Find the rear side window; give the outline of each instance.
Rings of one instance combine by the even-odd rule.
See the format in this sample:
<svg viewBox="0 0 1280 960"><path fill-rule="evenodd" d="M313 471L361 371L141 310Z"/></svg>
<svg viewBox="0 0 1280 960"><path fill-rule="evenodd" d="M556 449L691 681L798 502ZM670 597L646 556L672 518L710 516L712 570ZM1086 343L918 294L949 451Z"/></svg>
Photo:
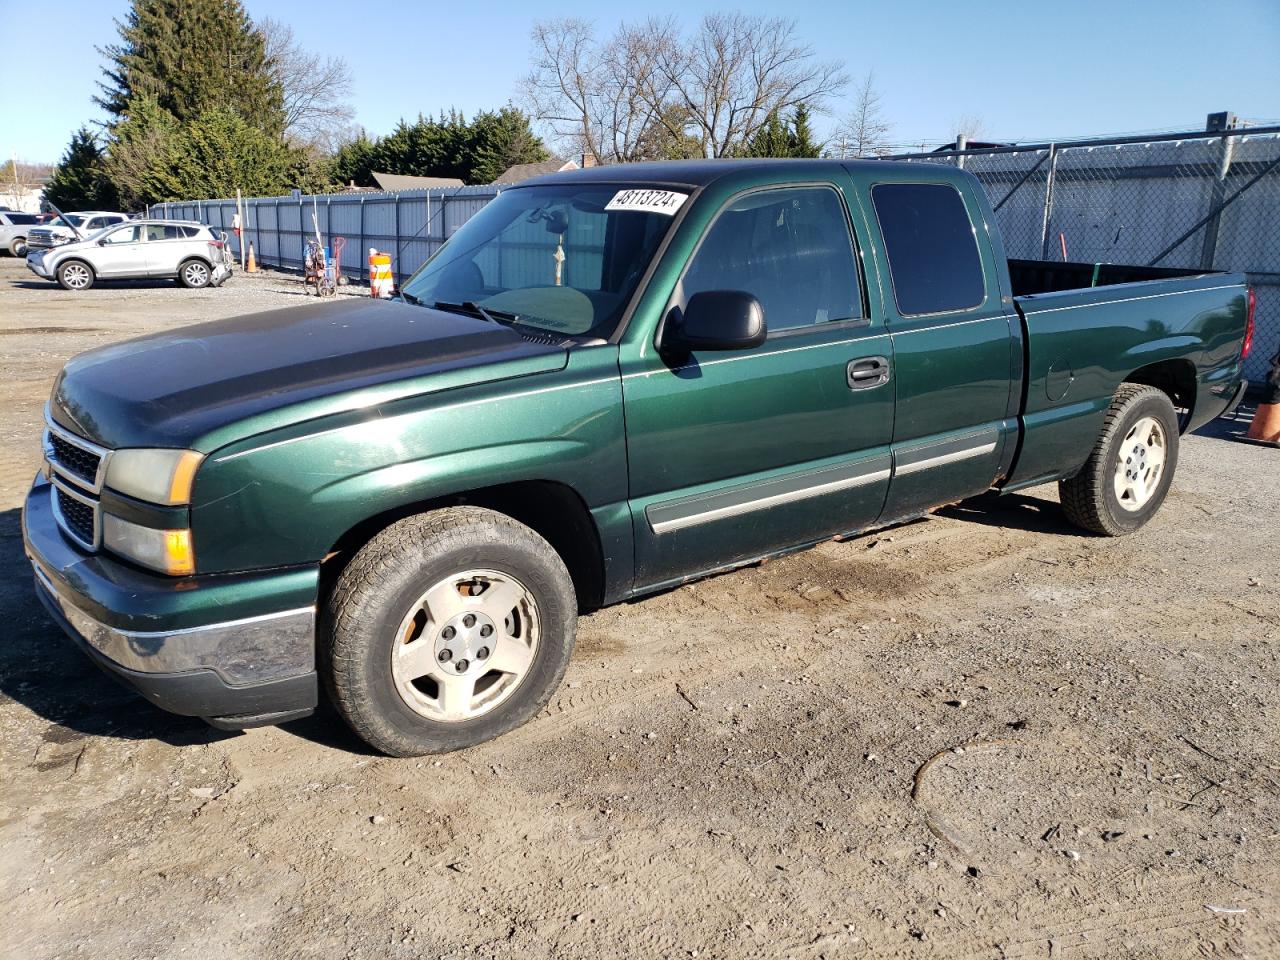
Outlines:
<svg viewBox="0 0 1280 960"><path fill-rule="evenodd" d="M13 213L5 213L4 217L10 224L17 225L29 225L39 223L38 218L35 214Z"/></svg>
<svg viewBox="0 0 1280 960"><path fill-rule="evenodd" d="M722 209L704 237L681 283L685 301L697 292L712 290L741 290L753 294L762 305L767 329L772 332L861 317L862 300L847 217L838 194L827 186L764 190L738 198Z"/></svg>
<svg viewBox="0 0 1280 960"><path fill-rule="evenodd" d="M974 230L960 194L954 187L944 184L877 184L872 190L873 203L887 251L895 298L899 313L906 316L966 310L980 305L985 298L985 282Z"/></svg>

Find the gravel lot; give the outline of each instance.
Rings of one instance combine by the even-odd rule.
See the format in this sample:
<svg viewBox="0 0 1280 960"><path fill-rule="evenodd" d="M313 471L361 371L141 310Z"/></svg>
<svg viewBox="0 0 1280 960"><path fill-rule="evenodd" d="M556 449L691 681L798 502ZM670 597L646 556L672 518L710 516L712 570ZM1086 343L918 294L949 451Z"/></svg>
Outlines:
<svg viewBox="0 0 1280 960"><path fill-rule="evenodd" d="M1053 488L965 503L929 519L712 579L584 618L566 684L538 720L487 746L437 759L400 761L371 756L331 715L234 736L158 712L114 685L64 642L36 602L21 547L18 507L37 464L40 412L56 370L74 352L196 320L303 303L297 277L236 275L223 289L192 292L157 283L66 294L8 258L0 261L0 609L8 628L0 654L0 884L6 957L524 957L1280 957L1280 661L1280 526L1276 506L1280 451L1240 443L1248 413L1187 439L1170 501L1152 526L1131 539L1081 537L1062 521Z"/></svg>

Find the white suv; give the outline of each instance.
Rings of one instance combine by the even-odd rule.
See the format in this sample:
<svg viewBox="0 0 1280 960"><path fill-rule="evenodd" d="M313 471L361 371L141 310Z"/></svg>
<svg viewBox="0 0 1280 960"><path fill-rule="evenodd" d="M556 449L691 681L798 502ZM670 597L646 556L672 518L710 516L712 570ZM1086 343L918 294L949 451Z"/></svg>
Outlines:
<svg viewBox="0 0 1280 960"><path fill-rule="evenodd" d="M25 256L27 249L26 234L41 222L36 214L7 210L2 210L0 214L0 250L5 250L17 257Z"/></svg>
<svg viewBox="0 0 1280 960"><path fill-rule="evenodd" d="M174 278L182 286L193 288L221 285L231 274L231 260L223 240L215 236L208 226L194 221L136 220L102 230L86 239L43 250L30 249L27 256L27 267L40 277L56 281L66 289L76 291L88 289L99 279Z"/></svg>
<svg viewBox="0 0 1280 960"><path fill-rule="evenodd" d="M118 212L85 211L61 214L46 225L31 228L27 233L27 247L34 249L47 249L87 237L106 227L127 221L129 215Z"/></svg>

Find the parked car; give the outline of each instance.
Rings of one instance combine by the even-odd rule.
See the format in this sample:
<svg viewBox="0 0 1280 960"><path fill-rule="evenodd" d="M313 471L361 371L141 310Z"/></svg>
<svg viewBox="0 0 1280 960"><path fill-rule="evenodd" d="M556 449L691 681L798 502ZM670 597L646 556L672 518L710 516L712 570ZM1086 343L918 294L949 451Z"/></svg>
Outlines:
<svg viewBox="0 0 1280 960"><path fill-rule="evenodd" d="M28 233L28 247L35 249L48 249L86 237L108 226L124 222L129 219L128 214L96 211L63 213L44 225L33 227Z"/></svg>
<svg viewBox="0 0 1280 960"><path fill-rule="evenodd" d="M1242 360L1252 340L1253 298L1243 275L1006 260L994 214L978 181L951 166L865 161L698 161L601 167L530 180L500 193L404 284L400 301L345 300L197 325L95 350L71 360L56 379L46 415L45 468L26 498L22 529L42 602L89 655L161 707L230 728L280 722L312 711L322 681L339 713L374 747L394 756L446 751L485 741L528 721L547 703L568 665L578 614L791 550L906 520L974 495L1059 482L1065 516L1088 532L1116 536L1143 528L1166 498L1179 459L1179 436L1234 408L1243 393Z"/></svg>
<svg viewBox="0 0 1280 960"><path fill-rule="evenodd" d="M0 212L0 249L18 257L25 256L27 248L27 232L38 224L38 215L34 214L7 210Z"/></svg>
<svg viewBox="0 0 1280 960"><path fill-rule="evenodd" d="M67 290L87 290L98 280L153 278L174 278L182 286L193 288L221 285L230 275L232 262L224 242L206 225L193 221L136 220L103 229L85 239L42 250L32 249L27 255L27 267L39 277L56 281Z"/></svg>

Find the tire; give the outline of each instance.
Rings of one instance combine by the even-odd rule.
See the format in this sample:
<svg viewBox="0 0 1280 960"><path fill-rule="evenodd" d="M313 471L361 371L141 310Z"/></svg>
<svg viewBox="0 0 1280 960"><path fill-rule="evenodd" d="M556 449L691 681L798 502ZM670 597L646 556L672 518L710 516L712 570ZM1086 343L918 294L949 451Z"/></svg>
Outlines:
<svg viewBox="0 0 1280 960"><path fill-rule="evenodd" d="M28 247L25 237L15 237L11 239L8 248L10 254L16 257L25 258Z"/></svg>
<svg viewBox="0 0 1280 960"><path fill-rule="evenodd" d="M1076 527L1109 537L1130 534L1144 526L1159 509L1167 496L1177 465L1179 445L1179 419L1168 395L1155 387L1125 383L1120 387L1107 413L1103 430L1088 461L1075 477L1059 482L1060 499L1066 516Z"/></svg>
<svg viewBox="0 0 1280 960"><path fill-rule="evenodd" d="M379 533L352 558L326 599L319 636L320 669L336 708L360 738L385 754L402 757L452 751L488 741L525 723L545 706L564 675L573 647L578 609L573 583L561 558L541 536L504 514L465 505L401 519Z"/></svg>
<svg viewBox="0 0 1280 960"><path fill-rule="evenodd" d="M77 292L91 288L95 280L94 272L91 266L83 261L71 259L60 264L56 271L56 276L60 285L65 289Z"/></svg>
<svg viewBox="0 0 1280 960"><path fill-rule="evenodd" d="M177 280L179 285L191 289L200 289L209 285L212 278L212 270L206 262L197 258L192 258L182 263L178 268Z"/></svg>

